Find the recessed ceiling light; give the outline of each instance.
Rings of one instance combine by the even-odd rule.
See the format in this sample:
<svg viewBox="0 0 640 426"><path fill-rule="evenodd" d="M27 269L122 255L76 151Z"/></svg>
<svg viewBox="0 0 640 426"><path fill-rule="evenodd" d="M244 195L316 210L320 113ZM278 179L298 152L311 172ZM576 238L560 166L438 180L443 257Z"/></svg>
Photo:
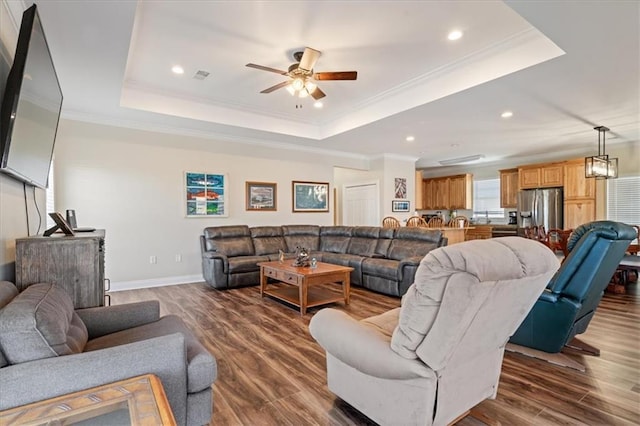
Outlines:
<svg viewBox="0 0 640 426"><path fill-rule="evenodd" d="M171 68L171 69L173 73L178 74L184 74L184 70L181 66L177 65L176 65Z"/></svg>
<svg viewBox="0 0 640 426"><path fill-rule="evenodd" d="M511 118L513 116L513 112L509 111L504 111L501 115L502 118Z"/></svg>
<svg viewBox="0 0 640 426"><path fill-rule="evenodd" d="M460 39L463 35L462 31L456 30L454 30L449 33L447 37L449 40L454 41Z"/></svg>
<svg viewBox="0 0 640 426"><path fill-rule="evenodd" d="M407 142L411 142L415 141L415 137L410 135L411 136L407 136L406 139Z"/></svg>
<svg viewBox="0 0 640 426"><path fill-rule="evenodd" d="M455 148L461 146L457 143L454 143L449 146Z"/></svg>
<svg viewBox="0 0 640 426"><path fill-rule="evenodd" d="M321 101L317 101L314 103L314 107L319 109L323 108L323 103Z"/></svg>

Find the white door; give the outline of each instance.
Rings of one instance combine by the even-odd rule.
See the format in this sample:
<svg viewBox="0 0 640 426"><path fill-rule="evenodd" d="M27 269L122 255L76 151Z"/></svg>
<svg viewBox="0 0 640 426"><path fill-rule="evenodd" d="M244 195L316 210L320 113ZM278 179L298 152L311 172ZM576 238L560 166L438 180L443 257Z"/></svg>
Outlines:
<svg viewBox="0 0 640 426"><path fill-rule="evenodd" d="M356 184L349 184L344 186L343 193L343 225L348 226L380 226L379 205L379 192L378 183Z"/></svg>

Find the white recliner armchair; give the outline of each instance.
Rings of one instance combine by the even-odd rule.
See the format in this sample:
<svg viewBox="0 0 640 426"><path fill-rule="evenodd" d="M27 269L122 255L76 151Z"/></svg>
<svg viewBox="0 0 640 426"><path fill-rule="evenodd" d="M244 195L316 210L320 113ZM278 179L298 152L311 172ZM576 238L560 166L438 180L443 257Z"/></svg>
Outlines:
<svg viewBox="0 0 640 426"><path fill-rule="evenodd" d="M527 314L559 266L557 258L548 248L536 241L515 237L505 237L497 239L471 241L433 250L422 260L415 277L415 281L403 298L401 307L376 316L359 321L336 309L323 309L312 318L309 329L312 335L326 351L328 386L331 391L380 425L444 425L464 415L468 410L482 401L496 396L505 345Z"/></svg>

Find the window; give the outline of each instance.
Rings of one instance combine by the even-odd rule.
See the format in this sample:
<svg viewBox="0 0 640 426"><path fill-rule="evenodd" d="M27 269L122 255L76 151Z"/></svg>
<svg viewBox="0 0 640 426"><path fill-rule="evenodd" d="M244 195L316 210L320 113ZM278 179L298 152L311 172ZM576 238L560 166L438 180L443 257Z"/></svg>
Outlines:
<svg viewBox="0 0 640 426"><path fill-rule="evenodd" d="M607 219L621 222L633 225L640 224L640 176L635 176L631 177L621 177L617 179L611 179L607 181Z"/></svg>
<svg viewBox="0 0 640 426"><path fill-rule="evenodd" d="M486 217L491 218L504 218L504 209L500 207L500 179L491 179L487 180L474 180L473 185L473 218L482 218Z"/></svg>

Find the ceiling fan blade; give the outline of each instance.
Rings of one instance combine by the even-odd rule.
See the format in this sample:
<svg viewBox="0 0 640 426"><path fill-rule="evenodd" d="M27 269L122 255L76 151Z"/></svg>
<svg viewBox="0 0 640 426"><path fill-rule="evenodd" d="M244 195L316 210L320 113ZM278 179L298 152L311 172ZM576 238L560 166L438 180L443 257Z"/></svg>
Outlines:
<svg viewBox="0 0 640 426"><path fill-rule="evenodd" d="M316 88L310 95L315 99L313 100L318 100L326 96L326 95L320 88L316 87Z"/></svg>
<svg viewBox="0 0 640 426"><path fill-rule="evenodd" d="M280 70L268 67L255 64L251 63L246 64L247 67L253 68L270 72L276 73L282 75L287 75L287 72L285 71Z"/></svg>
<svg viewBox="0 0 640 426"><path fill-rule="evenodd" d="M340 71L338 72L322 72L314 73L313 78L316 80L357 80L357 71Z"/></svg>
<svg viewBox="0 0 640 426"><path fill-rule="evenodd" d="M274 91L284 87L290 84L290 81L285 81L270 87L260 92L261 93L270 93Z"/></svg>
<svg viewBox="0 0 640 426"><path fill-rule="evenodd" d="M312 48L306 47L304 51L303 55L300 61L298 68L310 72L313 68L321 54L321 52Z"/></svg>

